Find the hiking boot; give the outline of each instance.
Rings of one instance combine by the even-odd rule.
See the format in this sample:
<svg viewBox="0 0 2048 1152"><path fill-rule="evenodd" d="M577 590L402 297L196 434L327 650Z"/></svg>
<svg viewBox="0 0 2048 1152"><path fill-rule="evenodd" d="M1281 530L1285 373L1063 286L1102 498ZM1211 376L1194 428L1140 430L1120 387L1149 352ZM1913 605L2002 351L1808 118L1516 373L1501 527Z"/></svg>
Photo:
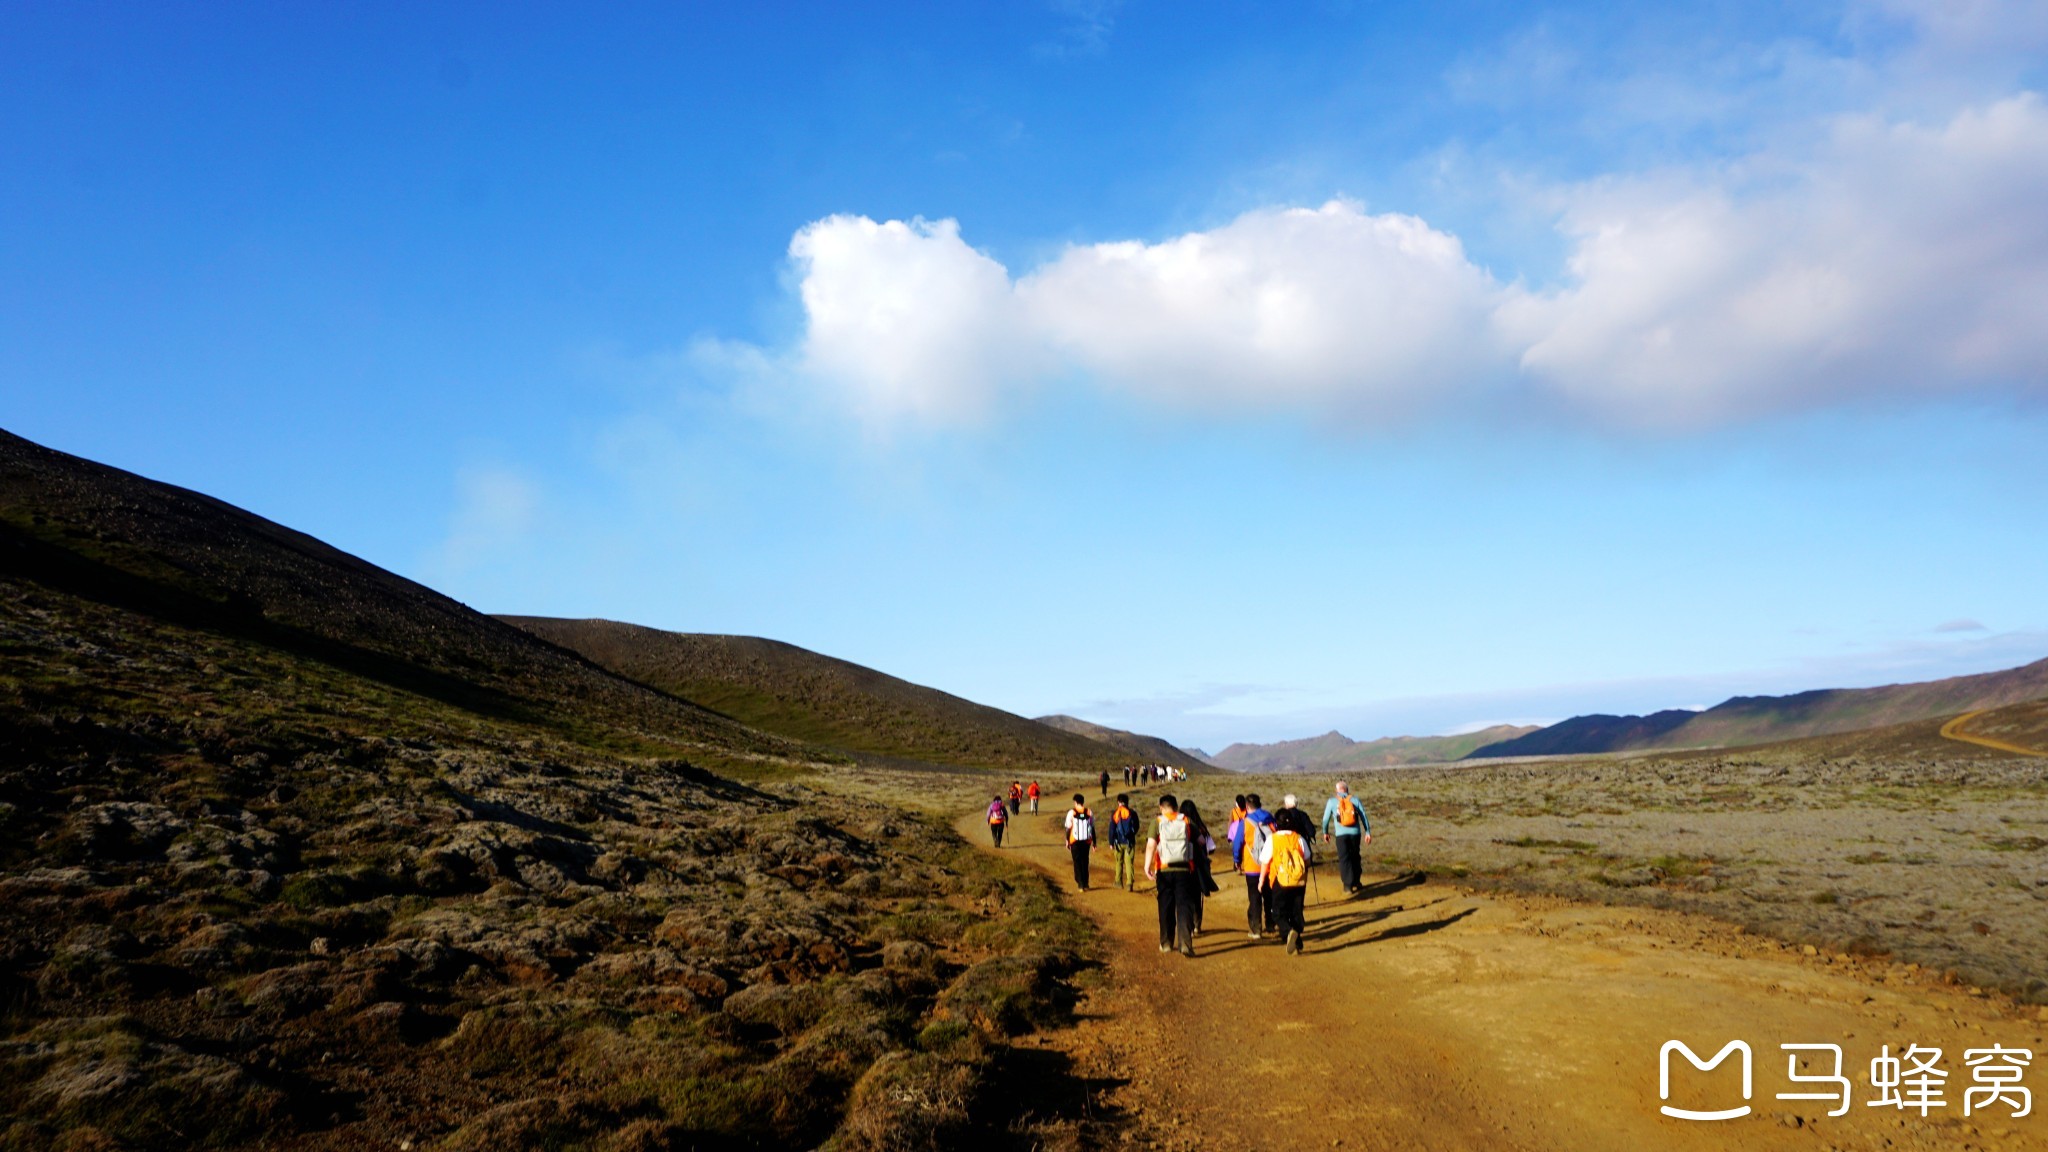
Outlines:
<svg viewBox="0 0 2048 1152"><path fill-rule="evenodd" d="M1286 940L1286 949L1288 954L1300 954L1302 950L1299 931L1289 931Z"/></svg>

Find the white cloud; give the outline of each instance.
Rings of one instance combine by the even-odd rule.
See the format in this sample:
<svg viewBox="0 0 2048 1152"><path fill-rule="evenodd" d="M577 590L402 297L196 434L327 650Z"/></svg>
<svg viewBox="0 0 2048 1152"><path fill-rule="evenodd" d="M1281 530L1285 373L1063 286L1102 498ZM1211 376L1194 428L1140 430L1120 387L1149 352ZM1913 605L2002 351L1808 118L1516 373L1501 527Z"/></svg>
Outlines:
<svg viewBox="0 0 2048 1152"><path fill-rule="evenodd" d="M1278 408L1366 421L1417 407L1519 395L1609 424L1684 427L1844 402L1981 389L2040 390L2048 381L2048 115L2040 99L2028 93L1961 112L1943 123L1844 117L1796 155L1768 150L1716 169L1614 178L1552 191L1571 250L1561 284L1542 289L1500 284L1466 255L1458 239L1411 215L1370 213L1354 202L1251 211L1217 228L1163 240L1074 245L1020 278L962 240L957 224L835 216L804 227L791 243L808 328L794 365L874 421L958 422L986 415L1009 389L1065 372L1163 404L1206 409Z"/></svg>
<svg viewBox="0 0 2048 1152"><path fill-rule="evenodd" d="M806 373L847 390L859 411L873 418L905 416L934 423L979 417L1002 385L1027 378L1044 369L1035 345L1021 327L1008 274L999 263L963 243L954 220L878 223L868 218L842 215L818 221L798 231L788 250L801 276L800 294L808 321L799 361Z"/></svg>
<svg viewBox="0 0 2048 1152"><path fill-rule="evenodd" d="M1082 370L1157 400L1205 405L1298 405L1374 411L1403 406L1476 381L1506 363L1505 350L1494 345L1487 318L1502 293L1497 283L1467 259L1458 240L1410 215L1369 214L1354 203L1333 201L1317 209L1279 209L1250 212L1222 227L1156 243L1124 242L1072 247L1018 284L1018 294L1033 327Z"/></svg>
<svg viewBox="0 0 2048 1152"><path fill-rule="evenodd" d="M1615 180L1577 191L1563 225L1574 241L1568 286L1557 292L1519 295L1500 313L1531 379L1579 405L1621 420L1667 424L1695 423L1874 394L1938 393L1999 384L2041 385L2048 377L2048 212L2048 110L2031 94L1963 113L1939 128L1858 118L1841 122L1814 156L1796 164L1763 155L1709 179Z"/></svg>

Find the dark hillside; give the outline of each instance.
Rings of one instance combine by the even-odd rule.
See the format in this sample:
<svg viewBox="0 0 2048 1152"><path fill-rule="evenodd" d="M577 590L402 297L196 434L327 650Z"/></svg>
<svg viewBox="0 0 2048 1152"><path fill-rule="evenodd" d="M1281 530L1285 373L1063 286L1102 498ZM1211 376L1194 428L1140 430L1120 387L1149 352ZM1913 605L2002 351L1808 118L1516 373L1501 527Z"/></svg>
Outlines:
<svg viewBox="0 0 2048 1152"><path fill-rule="evenodd" d="M611 621L507 616L505 620L619 674L717 710L761 730L847 752L947 765L989 768L1018 773L1115 769L1129 754L1095 740L789 644L751 637L678 633Z"/></svg>
<svg viewBox="0 0 2048 1152"><path fill-rule="evenodd" d="M317 542L214 501L8 439L0 440L0 1149L704 1148L1029 1146L1046 1133L1014 1129L982 1087L1013 1034L1060 1022L1068 972L1090 937L1041 879L972 851L941 825L850 799L823 806L799 785L746 786L704 771L701 762L772 763L803 749L642 687Z"/></svg>
<svg viewBox="0 0 2048 1152"><path fill-rule="evenodd" d="M1194 752L1180 748L1163 739L1114 728L1062 714L1037 717L1038 723L1088 738L1121 750L1125 757L1138 763L1159 764L1198 769L1208 764L1206 758Z"/></svg>

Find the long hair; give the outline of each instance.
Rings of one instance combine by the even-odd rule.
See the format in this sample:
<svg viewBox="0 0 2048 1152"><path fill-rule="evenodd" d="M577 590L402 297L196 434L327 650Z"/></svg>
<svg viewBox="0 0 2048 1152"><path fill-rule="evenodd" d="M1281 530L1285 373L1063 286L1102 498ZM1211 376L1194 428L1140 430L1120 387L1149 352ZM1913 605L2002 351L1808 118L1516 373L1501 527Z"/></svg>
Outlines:
<svg viewBox="0 0 2048 1152"><path fill-rule="evenodd" d="M1189 820L1190 828L1190 834L1193 839L1198 840L1208 837L1209 833L1205 823L1201 817L1195 801L1189 800L1180 804L1180 813Z"/></svg>

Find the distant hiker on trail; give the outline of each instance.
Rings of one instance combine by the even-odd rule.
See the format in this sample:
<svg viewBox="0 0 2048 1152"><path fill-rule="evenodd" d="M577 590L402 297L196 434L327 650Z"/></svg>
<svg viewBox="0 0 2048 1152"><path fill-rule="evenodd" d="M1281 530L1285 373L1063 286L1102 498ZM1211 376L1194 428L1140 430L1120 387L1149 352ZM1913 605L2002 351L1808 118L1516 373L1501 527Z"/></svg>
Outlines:
<svg viewBox="0 0 2048 1152"><path fill-rule="evenodd" d="M1110 782L1110 778L1106 769L1100 773L1101 798L1107 798L1107 792Z"/></svg>
<svg viewBox="0 0 2048 1152"><path fill-rule="evenodd" d="M1009 815L1002 796L999 794L994 796L988 808L987 815L993 846L1000 849Z"/></svg>
<svg viewBox="0 0 2048 1152"><path fill-rule="evenodd" d="M1356 894L1361 888L1361 848L1372 841L1369 820L1364 809L1350 793L1346 782L1338 781L1335 785L1335 795L1326 801L1321 822L1321 829L1326 841L1334 841L1341 887L1346 896Z"/></svg>
<svg viewBox="0 0 2048 1152"><path fill-rule="evenodd" d="M1008 806L1012 817L1019 815L1023 793L1020 782L1013 781L1009 789Z"/></svg>
<svg viewBox="0 0 2048 1152"><path fill-rule="evenodd" d="M1267 899L1261 885L1263 866L1261 862L1265 843L1270 838L1274 817L1264 810L1261 799L1257 794L1246 794L1246 814L1238 823L1238 832L1232 837L1233 853L1238 869L1246 880L1248 937L1253 940L1262 939L1270 921Z"/></svg>
<svg viewBox="0 0 2048 1152"><path fill-rule="evenodd" d="M1304 910L1310 863L1310 836L1297 831L1293 821L1276 820L1278 826L1266 840L1261 854L1262 888L1270 894L1274 928L1284 934L1286 953L1299 955L1303 951L1302 936L1306 928ZM1291 811L1299 813L1292 795L1285 797L1282 816Z"/></svg>
<svg viewBox="0 0 2048 1152"><path fill-rule="evenodd" d="M1030 810L1032 814L1039 814L1039 802L1041 795L1041 789L1039 783L1035 780L1030 783L1027 791L1030 804Z"/></svg>
<svg viewBox="0 0 2048 1152"><path fill-rule="evenodd" d="M1129 806L1129 795L1125 793L1117 796L1117 805L1110 818L1109 831L1109 842L1117 857L1116 881L1119 887L1134 891L1139 869L1139 862L1136 858L1138 822L1136 815Z"/></svg>
<svg viewBox="0 0 2048 1152"><path fill-rule="evenodd" d="M1194 932L1198 933L1202 931L1206 898L1220 890L1211 876L1211 855L1215 850L1216 842L1202 818L1196 803L1192 799L1181 803L1182 814L1188 819L1195 844L1194 870L1196 877L1197 900L1195 906Z"/></svg>
<svg viewBox="0 0 2048 1152"><path fill-rule="evenodd" d="M1088 891L1090 887L1090 867L1092 851L1097 841L1094 816L1086 805L1084 794L1078 792L1073 795L1073 804L1064 820L1068 847L1072 858L1074 879L1079 891Z"/></svg>
<svg viewBox="0 0 2048 1152"><path fill-rule="evenodd" d="M1194 957L1193 932L1198 897L1193 862L1195 849L1188 820L1180 814L1176 798L1168 794L1159 797L1154 833L1146 845L1146 875L1154 881L1159 920L1161 952L1177 949L1185 957Z"/></svg>

